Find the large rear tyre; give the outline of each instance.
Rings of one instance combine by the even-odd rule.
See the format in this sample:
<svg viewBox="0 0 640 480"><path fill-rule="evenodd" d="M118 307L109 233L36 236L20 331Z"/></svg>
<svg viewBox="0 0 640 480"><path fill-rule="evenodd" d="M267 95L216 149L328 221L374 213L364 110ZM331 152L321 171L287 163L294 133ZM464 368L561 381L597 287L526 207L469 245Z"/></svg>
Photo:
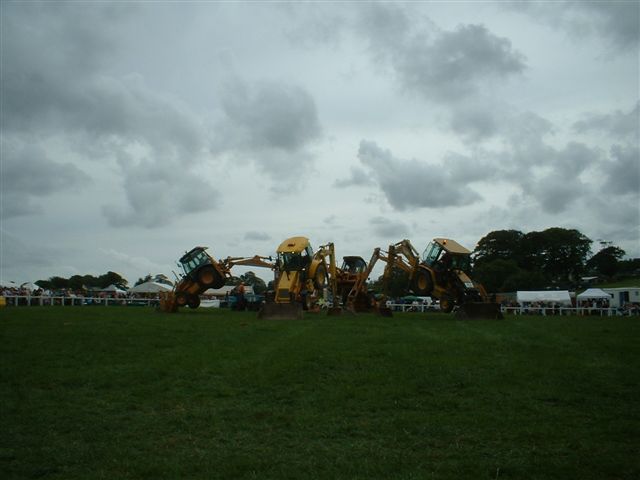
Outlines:
<svg viewBox="0 0 640 480"><path fill-rule="evenodd" d="M221 288L224 284L224 280L216 270L213 266L209 265L201 268L198 274L198 282L202 285L208 288Z"/></svg>
<svg viewBox="0 0 640 480"><path fill-rule="evenodd" d="M433 282L429 271L423 268L419 268L414 277L413 282L413 289L416 294L420 296L429 296L433 289Z"/></svg>
<svg viewBox="0 0 640 480"><path fill-rule="evenodd" d="M453 310L454 306L454 302L452 298L448 296L445 295L440 298L440 307L441 311L445 313L449 313Z"/></svg>

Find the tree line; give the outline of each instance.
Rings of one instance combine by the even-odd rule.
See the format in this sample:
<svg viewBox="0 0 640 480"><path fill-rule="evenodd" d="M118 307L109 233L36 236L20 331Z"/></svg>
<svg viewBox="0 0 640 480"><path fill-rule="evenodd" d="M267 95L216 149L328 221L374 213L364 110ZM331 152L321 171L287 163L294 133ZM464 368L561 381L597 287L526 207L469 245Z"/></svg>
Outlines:
<svg viewBox="0 0 640 480"><path fill-rule="evenodd" d="M579 285L581 277L589 275L612 278L618 275L632 275L640 269L640 259L622 260L626 252L610 242L600 241L600 250L591 256L591 248L593 241L577 230L554 227L545 230L526 233L516 230L504 230L492 231L479 241L473 253L474 265L473 277L485 286L489 292L503 292L519 290L536 290L550 287L567 288Z"/></svg>
<svg viewBox="0 0 640 480"><path fill-rule="evenodd" d="M46 290L64 290L68 289L76 291L98 289L103 289L111 285L115 285L120 288L127 288L129 282L116 272L109 271L106 273L98 276L88 275L74 275L68 278L57 276L53 276L46 280L37 280L34 285Z"/></svg>

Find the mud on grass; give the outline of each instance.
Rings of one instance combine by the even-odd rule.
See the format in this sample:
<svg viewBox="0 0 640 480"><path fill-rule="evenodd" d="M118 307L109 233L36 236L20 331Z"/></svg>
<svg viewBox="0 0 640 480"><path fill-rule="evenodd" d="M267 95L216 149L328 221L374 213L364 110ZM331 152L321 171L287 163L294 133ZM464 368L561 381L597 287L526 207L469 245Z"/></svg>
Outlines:
<svg viewBox="0 0 640 480"><path fill-rule="evenodd" d="M0 473L3 478L108 479L240 478L397 479L431 478L616 479L640 477L638 400L639 393L637 349L640 325L637 318L510 317L502 321L477 320L459 321L444 315L405 314L386 319L369 315L334 317L309 317L301 321L258 321L254 314L202 309L167 316L145 308L43 308L3 309L0 313L1 408Z"/></svg>

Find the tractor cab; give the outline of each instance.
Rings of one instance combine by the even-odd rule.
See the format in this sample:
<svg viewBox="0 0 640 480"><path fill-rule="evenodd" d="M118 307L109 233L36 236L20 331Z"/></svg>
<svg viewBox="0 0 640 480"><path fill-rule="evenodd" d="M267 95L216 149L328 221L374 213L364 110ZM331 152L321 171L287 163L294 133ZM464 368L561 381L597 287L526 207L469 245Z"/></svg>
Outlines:
<svg viewBox="0 0 640 480"><path fill-rule="evenodd" d="M194 272L204 265L212 264L211 257L206 252L207 247L194 247L193 249L183 255L179 260L178 264L184 273L185 276L190 276Z"/></svg>
<svg viewBox="0 0 640 480"><path fill-rule="evenodd" d="M343 263L341 269L344 272L351 274L359 274L365 271L367 267L365 260L361 257L357 256L344 256L343 259Z"/></svg>
<svg viewBox="0 0 640 480"><path fill-rule="evenodd" d="M423 263L435 269L452 270L458 270L468 272L470 268L470 251L452 239L436 238L426 246L422 259Z"/></svg>
<svg viewBox="0 0 640 480"><path fill-rule="evenodd" d="M313 254L313 250L307 238L303 237L293 237L283 242L277 249L277 266L280 271L298 271L305 270L310 264Z"/></svg>

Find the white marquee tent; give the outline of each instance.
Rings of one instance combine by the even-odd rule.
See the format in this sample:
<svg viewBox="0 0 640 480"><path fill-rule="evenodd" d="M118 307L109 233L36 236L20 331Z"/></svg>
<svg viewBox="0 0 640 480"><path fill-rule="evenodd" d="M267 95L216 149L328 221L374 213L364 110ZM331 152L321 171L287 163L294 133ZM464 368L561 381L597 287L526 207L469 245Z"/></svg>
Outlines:
<svg viewBox="0 0 640 480"><path fill-rule="evenodd" d="M614 296L608 293L601 289L597 288L590 288L576 296L578 300L601 299L610 299Z"/></svg>
<svg viewBox="0 0 640 480"><path fill-rule="evenodd" d="M110 292L119 294L123 294L127 293L126 290L123 290L116 286L116 285L113 284L101 290L103 292Z"/></svg>
<svg viewBox="0 0 640 480"><path fill-rule="evenodd" d="M133 287L128 291L131 293L151 293L164 292L172 290L172 286L152 281L148 281Z"/></svg>
<svg viewBox="0 0 640 480"><path fill-rule="evenodd" d="M525 303L541 302L571 305L571 298L568 291L564 290L565 291L517 291L517 302L521 305Z"/></svg>

